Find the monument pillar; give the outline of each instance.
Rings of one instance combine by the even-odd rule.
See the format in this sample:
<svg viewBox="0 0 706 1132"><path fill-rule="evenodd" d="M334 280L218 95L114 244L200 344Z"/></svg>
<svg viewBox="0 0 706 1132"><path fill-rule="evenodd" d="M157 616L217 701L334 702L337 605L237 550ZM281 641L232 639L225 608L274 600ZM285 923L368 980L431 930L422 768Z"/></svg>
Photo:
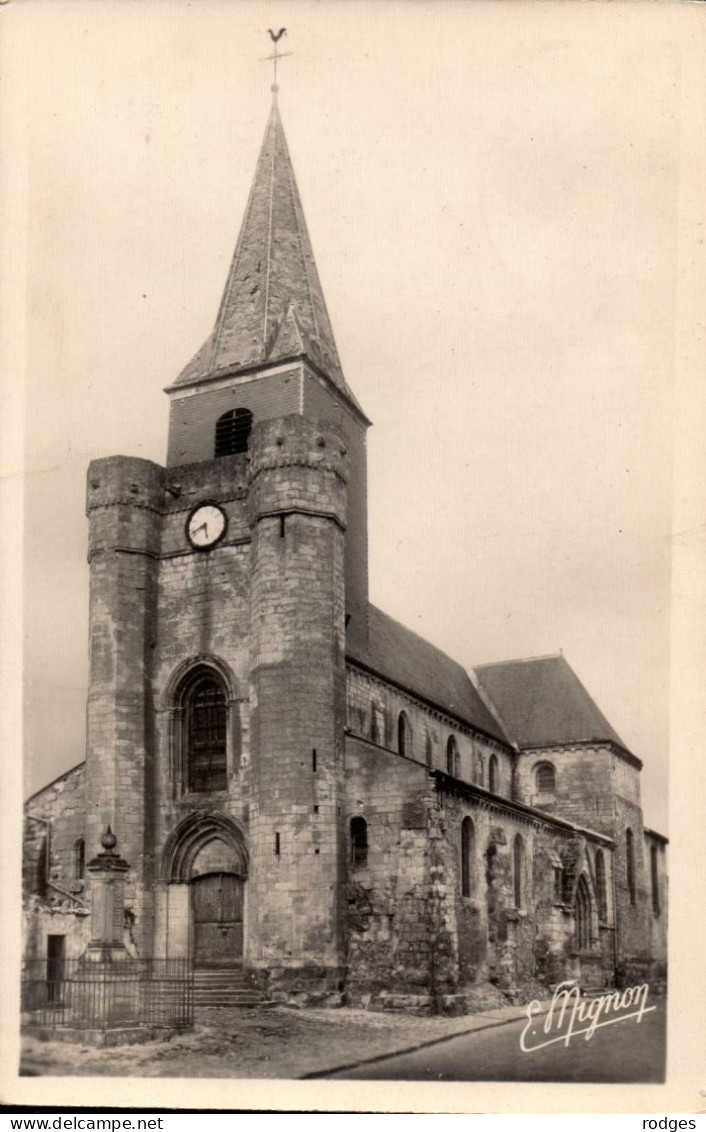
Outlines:
<svg viewBox="0 0 706 1132"><path fill-rule="evenodd" d="M129 959L123 940L124 928L124 904L126 881L130 865L116 852L117 840L109 824L101 839L102 851L85 866L91 882L91 939L82 958L83 962L113 963Z"/></svg>

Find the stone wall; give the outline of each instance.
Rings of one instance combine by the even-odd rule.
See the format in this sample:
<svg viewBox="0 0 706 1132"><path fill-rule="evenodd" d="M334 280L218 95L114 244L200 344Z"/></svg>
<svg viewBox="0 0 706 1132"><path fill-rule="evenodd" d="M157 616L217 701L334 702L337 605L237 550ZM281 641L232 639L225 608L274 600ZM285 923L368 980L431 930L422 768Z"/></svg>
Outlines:
<svg viewBox="0 0 706 1132"><path fill-rule="evenodd" d="M512 756L499 744L494 743L452 717L431 708L412 695L349 663L347 674L347 723L350 733L370 741L388 751L398 752L398 721L401 711L407 715L411 730L406 755L432 769L447 770L447 743L452 736L455 740L459 758L457 777L466 782L473 782L487 787L489 762L493 755L497 761L497 794L510 798L512 790Z"/></svg>
<svg viewBox="0 0 706 1132"><path fill-rule="evenodd" d="M433 936L428 817L433 792L425 767L349 735L346 742L346 807L349 844L347 856L348 958L347 994L350 1002L366 1002L388 994L429 995L432 989L432 957L436 950ZM355 864L350 841L350 821L361 817L367 824L368 849L365 864Z"/></svg>
<svg viewBox="0 0 706 1132"><path fill-rule="evenodd" d="M667 955L668 904L667 854L667 845L664 839L650 831L644 830L645 862L650 884L651 930L651 955L655 961L665 964ZM656 874L656 891L653 883L652 860L653 849L655 854Z"/></svg>
<svg viewBox="0 0 706 1132"><path fill-rule="evenodd" d="M535 867L537 834L534 826L507 809L500 809L454 789L446 782L439 795L438 821L443 840L443 861L446 886L452 894L450 926L458 959L458 979L461 986L477 981L491 980L505 990L534 976L534 908L539 896L543 874L537 875ZM462 894L462 823L467 817L471 823L471 859L469 863L469 895ZM513 845L519 836L522 846L519 904L515 898Z"/></svg>
<svg viewBox="0 0 706 1132"><path fill-rule="evenodd" d="M649 959L651 931L649 882L645 867L644 844L642 813L640 807L617 797L614 802L616 815L615 822L615 900L618 911L618 962L623 966L635 960L643 961ZM634 884L632 893L628 880L628 829L632 834L634 869Z"/></svg>
<svg viewBox="0 0 706 1132"><path fill-rule="evenodd" d="M647 916L650 929L650 945L651 965L649 978L651 989L655 992L665 991L667 982L668 907L667 844L664 838L650 830L644 830L644 858L650 886L650 898ZM656 869L656 879L653 874L652 857L653 850Z"/></svg>
<svg viewBox="0 0 706 1132"><path fill-rule="evenodd" d="M598 847L610 861L610 846L565 829L545 824L484 797L478 797L445 781L440 789L437 819L441 840L446 890L453 892L453 914L448 920L453 938L451 950L458 958L458 979L461 987L486 978L507 991L537 978L547 984L577 973L587 985L603 985L613 972L612 933L607 924L599 926L593 858ZM577 950L575 932L575 898L579 877L585 877L591 896L591 945L584 952ZM465 895L462 859L464 821L470 821L470 856ZM518 894L515 873L517 860L515 842L521 838L521 857Z"/></svg>
<svg viewBox="0 0 706 1132"><path fill-rule="evenodd" d="M26 895L43 895L47 880L70 894L81 898L84 890L85 879L76 873L76 842L85 836L85 764L81 763L31 797L25 805L23 860L23 888Z"/></svg>
<svg viewBox="0 0 706 1132"><path fill-rule="evenodd" d="M615 795L622 798L636 806L640 806L641 802L640 789L640 772L638 768L616 752L612 752L611 761L612 789Z"/></svg>
<svg viewBox="0 0 706 1132"><path fill-rule="evenodd" d="M604 854L608 884L611 876L611 845L534 818L483 793L446 778L427 779L420 764L349 735L346 749L348 818L363 817L367 825L368 851L365 866L351 867L349 875L349 961L348 993L351 1001L402 1004L405 993L420 1010L459 996L475 983L490 981L509 993L537 978L547 984L577 976L586 986L602 986L611 981L614 965L611 903L604 919L599 919L595 877L595 852ZM591 904L590 945L582 950L577 947L575 913L576 890L581 876L589 888ZM468 852L468 870L462 860L464 843ZM521 855L514 849L517 838L521 839ZM519 886L514 877L519 862Z"/></svg>
<svg viewBox="0 0 706 1132"><path fill-rule="evenodd" d="M302 395L303 365L297 364L271 368L267 372L237 378L232 377L210 382L206 386L188 387L170 391L170 405L167 467L213 460L216 422L221 415L233 409L246 408L252 412L255 420L265 420L299 412Z"/></svg>
<svg viewBox="0 0 706 1132"><path fill-rule="evenodd" d="M334 391L331 386L305 365L302 388L302 413L306 418L331 421L343 437L347 451L348 475L345 551L345 583L346 641L350 646L365 649L367 642L368 575L368 547L366 426L357 414L352 413L338 391Z"/></svg>
<svg viewBox="0 0 706 1132"><path fill-rule="evenodd" d="M63 936L65 940L65 958L69 960L79 959L87 947L91 933L91 922L89 913L65 902L51 907L31 896L25 903L23 909L23 967L27 977L34 978L44 977L43 963L47 960L48 936L53 935Z"/></svg>
<svg viewBox="0 0 706 1132"><path fill-rule="evenodd" d="M367 634L367 601L368 595L366 426L359 414L353 412L341 395L304 363L271 368L263 373L211 382L206 387L184 388L170 392L170 416L167 467L187 465L197 461L211 462L213 458L216 420L231 409L246 408L252 411L254 422L270 420L292 414L300 414L310 420L327 420L335 424L345 439L350 467L346 547L346 612L349 616L348 639L364 648Z"/></svg>
<svg viewBox="0 0 706 1132"><path fill-rule="evenodd" d="M580 826L613 836L615 817L613 805L612 756L609 748L600 746L572 746L568 747L550 747L521 752L517 771L518 797L526 803L575 823ZM556 788L552 794L543 794L538 791L535 768L541 763L549 763L554 767Z"/></svg>
<svg viewBox="0 0 706 1132"><path fill-rule="evenodd" d="M161 894L162 857L167 840L190 814L215 810L232 818L241 829L248 826L250 750L250 713L249 709L251 537L247 507L246 455L237 455L173 469L167 480L173 490L165 493L156 599L159 630L152 651L151 683L153 764L144 850L149 862L150 886ZM179 741L180 716L179 690L191 670L200 663L214 666L227 690L227 784L225 789L203 793L189 791ZM203 499L217 502L227 515L227 532L223 540L207 554L194 550L186 540L185 527L189 514ZM175 917L178 895L159 895L160 907L168 906Z"/></svg>

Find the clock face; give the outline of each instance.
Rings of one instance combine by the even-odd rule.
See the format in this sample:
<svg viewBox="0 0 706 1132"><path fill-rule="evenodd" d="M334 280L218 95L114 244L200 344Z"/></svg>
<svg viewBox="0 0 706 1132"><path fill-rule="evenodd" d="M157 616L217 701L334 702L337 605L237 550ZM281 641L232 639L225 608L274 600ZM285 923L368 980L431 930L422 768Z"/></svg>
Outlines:
<svg viewBox="0 0 706 1132"><path fill-rule="evenodd" d="M206 503L198 506L191 514L187 521L186 528L187 537L192 546L198 549L207 549L212 547L220 541L225 534L227 523L226 515L221 508L214 504Z"/></svg>

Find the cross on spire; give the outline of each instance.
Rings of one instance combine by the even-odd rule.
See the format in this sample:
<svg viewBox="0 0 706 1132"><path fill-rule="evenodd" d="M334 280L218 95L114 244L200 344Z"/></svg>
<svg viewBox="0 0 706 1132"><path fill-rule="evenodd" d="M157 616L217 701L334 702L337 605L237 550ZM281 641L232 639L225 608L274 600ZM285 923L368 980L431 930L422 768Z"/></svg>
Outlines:
<svg viewBox="0 0 706 1132"><path fill-rule="evenodd" d="M277 81L277 65L279 60L292 54L291 52L283 52L278 50L278 43L282 36L286 35L287 29L283 27L276 32L272 29L268 29L268 33L274 45L273 52L270 56L264 58L260 61L271 61L273 64L273 82L270 89L275 97L279 89Z"/></svg>

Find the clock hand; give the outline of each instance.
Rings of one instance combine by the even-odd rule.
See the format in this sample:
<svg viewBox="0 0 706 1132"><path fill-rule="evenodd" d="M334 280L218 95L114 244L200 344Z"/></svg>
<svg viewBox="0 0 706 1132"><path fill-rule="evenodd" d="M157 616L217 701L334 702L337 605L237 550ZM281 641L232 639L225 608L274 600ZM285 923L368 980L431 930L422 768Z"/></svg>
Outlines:
<svg viewBox="0 0 706 1132"><path fill-rule="evenodd" d="M199 527L195 528L192 532L192 536L195 537L199 532L203 530L208 538L208 532L207 523L205 520Z"/></svg>

